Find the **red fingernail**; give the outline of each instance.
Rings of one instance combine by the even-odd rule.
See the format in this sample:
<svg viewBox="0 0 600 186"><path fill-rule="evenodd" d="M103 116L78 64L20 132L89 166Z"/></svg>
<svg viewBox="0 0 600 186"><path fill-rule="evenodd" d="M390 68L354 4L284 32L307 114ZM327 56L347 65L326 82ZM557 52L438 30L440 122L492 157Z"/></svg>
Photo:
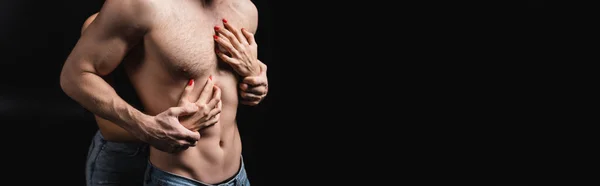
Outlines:
<svg viewBox="0 0 600 186"><path fill-rule="evenodd" d="M243 31L245 31L245 28L240 29Z"/></svg>
<svg viewBox="0 0 600 186"><path fill-rule="evenodd" d="M191 86L194 82L193 78L192 80L191 78L188 83L188 86Z"/></svg>
<svg viewBox="0 0 600 186"><path fill-rule="evenodd" d="M218 39L218 36L216 35L212 36L215 38L213 39Z"/></svg>
<svg viewBox="0 0 600 186"><path fill-rule="evenodd" d="M227 23L227 20L223 18L222 21L225 23Z"/></svg>
<svg viewBox="0 0 600 186"><path fill-rule="evenodd" d="M212 80L212 75L211 76L210 74L209 79Z"/></svg>
<svg viewBox="0 0 600 186"><path fill-rule="evenodd" d="M219 27L217 26L214 27L215 30L219 30Z"/></svg>

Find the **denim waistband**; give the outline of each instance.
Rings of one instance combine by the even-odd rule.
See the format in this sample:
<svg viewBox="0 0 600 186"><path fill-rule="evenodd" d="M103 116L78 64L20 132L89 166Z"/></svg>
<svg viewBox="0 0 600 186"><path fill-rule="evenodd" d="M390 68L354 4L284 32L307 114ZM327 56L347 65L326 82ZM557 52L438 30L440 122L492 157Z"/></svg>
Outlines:
<svg viewBox="0 0 600 186"><path fill-rule="evenodd" d="M240 160L241 161L239 169L235 176L229 179L217 184L209 184L196 180L188 178L172 173L167 172L160 169L152 165L152 163L148 160L148 165L146 171L148 171L146 175L151 177L158 178L163 178L176 179L174 181L181 183L185 185L189 185L212 186L226 186L235 185L235 182L246 180L246 174L244 166L243 157L241 157Z"/></svg>

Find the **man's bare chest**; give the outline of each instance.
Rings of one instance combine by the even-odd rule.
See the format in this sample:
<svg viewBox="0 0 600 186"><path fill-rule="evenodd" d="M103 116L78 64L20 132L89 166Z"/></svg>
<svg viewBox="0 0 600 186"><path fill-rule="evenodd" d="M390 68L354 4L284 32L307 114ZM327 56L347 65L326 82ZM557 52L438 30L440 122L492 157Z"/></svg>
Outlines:
<svg viewBox="0 0 600 186"><path fill-rule="evenodd" d="M218 58L215 53L216 44L213 37L215 34L214 26L218 26L223 28L223 18L240 29L243 28L255 30L257 25L256 12L256 8L251 4L243 6L251 6L251 8L245 8L238 5L234 6L228 6L228 4L222 4L212 8L200 7L195 7L194 4L177 3L164 7L156 17L154 21L154 27L149 31L144 39L144 50L147 57L152 59L152 61L162 63L163 67L170 71L187 73L186 76L193 76L204 71L209 71L217 66Z"/></svg>

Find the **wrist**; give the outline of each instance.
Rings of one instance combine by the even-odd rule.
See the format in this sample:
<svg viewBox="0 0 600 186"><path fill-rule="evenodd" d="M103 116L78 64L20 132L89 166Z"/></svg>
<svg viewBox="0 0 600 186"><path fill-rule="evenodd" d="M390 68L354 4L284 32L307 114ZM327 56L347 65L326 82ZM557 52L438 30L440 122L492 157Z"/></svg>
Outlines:
<svg viewBox="0 0 600 186"><path fill-rule="evenodd" d="M133 112L130 117L131 119L127 124L128 128L125 130L127 130L132 134L142 141L147 142L146 135L147 137L148 132L147 128L148 128L154 119L154 116L151 116L138 111L139 112Z"/></svg>

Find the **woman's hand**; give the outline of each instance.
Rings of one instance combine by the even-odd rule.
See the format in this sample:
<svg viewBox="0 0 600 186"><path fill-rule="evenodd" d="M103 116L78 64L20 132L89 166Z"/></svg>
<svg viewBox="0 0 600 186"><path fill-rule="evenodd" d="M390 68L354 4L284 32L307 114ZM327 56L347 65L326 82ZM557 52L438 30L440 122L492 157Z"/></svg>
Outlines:
<svg viewBox="0 0 600 186"><path fill-rule="evenodd" d="M257 58L257 43L255 42L254 35L245 29L238 29L233 26L223 19L224 28L216 26L214 28L217 33L214 38L218 45L215 49L216 54L226 63L228 63L241 77L258 76L261 72L260 64ZM227 51L222 51L218 48L224 48Z"/></svg>
<svg viewBox="0 0 600 186"><path fill-rule="evenodd" d="M199 97L196 102L191 102L190 99L195 83L193 79L189 81L182 94L179 101L178 106L188 106L192 105L197 107L198 111L190 115L186 116L179 117L181 124L188 129L195 132L204 128L210 127L218 122L220 117L220 113L222 108L221 103L221 92L220 88L215 85L211 75L200 93Z"/></svg>

